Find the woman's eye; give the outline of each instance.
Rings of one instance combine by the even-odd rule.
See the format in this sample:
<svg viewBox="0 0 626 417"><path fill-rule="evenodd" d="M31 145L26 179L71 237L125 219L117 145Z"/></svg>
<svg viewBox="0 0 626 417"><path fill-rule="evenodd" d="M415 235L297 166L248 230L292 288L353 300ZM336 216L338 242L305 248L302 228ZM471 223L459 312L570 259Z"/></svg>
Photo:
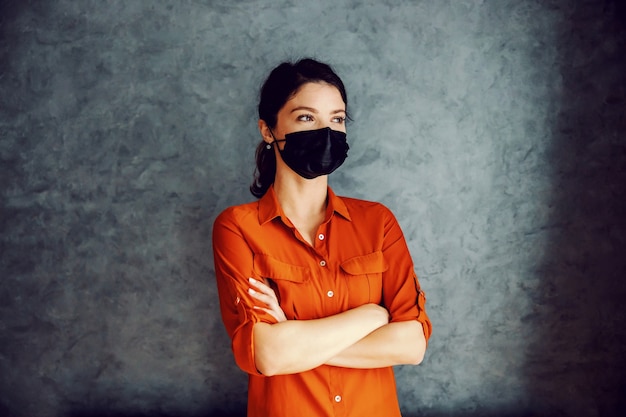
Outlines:
<svg viewBox="0 0 626 417"><path fill-rule="evenodd" d="M304 114L299 116L298 115L298 120L301 121L306 121L306 122L314 120L312 119L314 118L310 115L308 114Z"/></svg>
<svg viewBox="0 0 626 417"><path fill-rule="evenodd" d="M346 117L342 116L338 116L333 118L333 122L337 123L344 124L346 120Z"/></svg>

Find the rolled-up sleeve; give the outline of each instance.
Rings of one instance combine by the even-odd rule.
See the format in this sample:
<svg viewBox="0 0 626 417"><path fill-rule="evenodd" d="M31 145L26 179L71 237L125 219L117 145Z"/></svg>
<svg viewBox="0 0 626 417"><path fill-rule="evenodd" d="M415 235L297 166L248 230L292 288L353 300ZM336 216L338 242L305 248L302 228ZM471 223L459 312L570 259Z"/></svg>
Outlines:
<svg viewBox="0 0 626 417"><path fill-rule="evenodd" d="M231 346L237 365L244 371L251 374L260 375L255 366L253 328L254 324L260 322L275 323L276 321L272 316L262 310L254 309L255 300L247 293L250 286L248 281L249 277L258 278L253 271L253 252L246 242L241 223L244 219L238 219L235 209L231 208L221 213L216 219L213 226L213 250L215 271L220 303L221 316L227 332L231 339Z"/></svg>
<svg viewBox="0 0 626 417"><path fill-rule="evenodd" d="M392 322L416 320L422 324L426 342L430 337L432 330L432 325L425 308L426 299L414 270L414 266L403 234L399 225L393 213L385 208L384 213L384 224L383 255L389 267L383 274L383 297L384 303L390 314Z"/></svg>

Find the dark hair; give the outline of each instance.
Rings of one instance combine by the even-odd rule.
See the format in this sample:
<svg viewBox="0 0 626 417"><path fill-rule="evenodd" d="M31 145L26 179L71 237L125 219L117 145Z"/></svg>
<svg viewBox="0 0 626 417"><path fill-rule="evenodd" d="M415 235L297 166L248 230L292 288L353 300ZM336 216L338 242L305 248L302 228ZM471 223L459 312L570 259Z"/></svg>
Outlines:
<svg viewBox="0 0 626 417"><path fill-rule="evenodd" d="M259 118L265 122L272 129L276 126L278 113L288 100L293 97L304 84L311 82L324 82L337 88L347 108L347 97L344 85L342 81L329 65L310 58L305 58L294 63L286 62L282 63L272 70L261 89L258 110ZM256 168L253 182L249 189L256 198L262 197L274 181L276 170L276 158L273 149L267 149L265 141L261 141L256 150Z"/></svg>

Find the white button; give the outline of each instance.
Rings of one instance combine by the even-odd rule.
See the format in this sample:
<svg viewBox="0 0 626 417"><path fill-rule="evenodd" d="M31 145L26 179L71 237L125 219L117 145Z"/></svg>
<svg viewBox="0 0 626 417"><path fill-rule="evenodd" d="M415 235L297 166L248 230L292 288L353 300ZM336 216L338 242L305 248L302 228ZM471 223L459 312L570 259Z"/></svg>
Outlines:
<svg viewBox="0 0 626 417"><path fill-rule="evenodd" d="M324 234L319 234L318 237L319 240L324 240L325 237Z"/></svg>
<svg viewBox="0 0 626 417"><path fill-rule="evenodd" d="M327 296L330 298L334 296L334 292L331 290L330 289L327 293Z"/></svg>
<svg viewBox="0 0 626 417"><path fill-rule="evenodd" d="M343 398L339 395L336 395L334 398L335 402L340 402L342 399Z"/></svg>
<svg viewBox="0 0 626 417"><path fill-rule="evenodd" d="M326 267L326 261L322 260L321 262L320 260L320 266L324 267L325 265Z"/></svg>

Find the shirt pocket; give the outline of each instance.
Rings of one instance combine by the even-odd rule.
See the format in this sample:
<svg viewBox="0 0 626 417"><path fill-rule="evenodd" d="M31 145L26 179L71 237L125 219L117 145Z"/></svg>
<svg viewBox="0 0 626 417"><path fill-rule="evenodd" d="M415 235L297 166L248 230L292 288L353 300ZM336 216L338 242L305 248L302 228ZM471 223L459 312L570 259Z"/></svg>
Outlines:
<svg viewBox="0 0 626 417"><path fill-rule="evenodd" d="M253 261L253 267L254 271L260 278L265 280L275 292L280 306L288 319L298 319L297 303L305 303L308 297L307 291L308 285L305 285L312 279L312 273L308 266L293 265L264 254L255 254Z"/></svg>
<svg viewBox="0 0 626 417"><path fill-rule="evenodd" d="M382 299L382 285L383 273L389 268L381 251L377 251L369 254L357 256L346 260L341 263L340 267L344 277L348 291L349 307L353 308L357 306L369 303L374 303L379 304Z"/></svg>

